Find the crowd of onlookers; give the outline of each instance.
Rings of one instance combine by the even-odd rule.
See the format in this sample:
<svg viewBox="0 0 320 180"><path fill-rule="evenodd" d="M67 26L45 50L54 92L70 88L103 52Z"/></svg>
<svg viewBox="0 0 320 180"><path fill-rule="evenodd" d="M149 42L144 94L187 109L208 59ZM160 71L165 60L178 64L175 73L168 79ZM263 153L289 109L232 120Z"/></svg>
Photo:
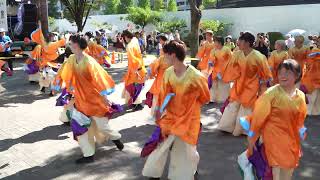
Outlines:
<svg viewBox="0 0 320 180"><path fill-rule="evenodd" d="M256 40L254 44L254 48L263 54L268 58L272 50L270 44L268 33L257 33L257 35ZM320 41L320 36L316 35L308 35L308 40L304 41L307 46L311 49L315 47L317 47L317 42ZM233 50L237 49L237 40L232 37L233 36L229 35L225 37L225 43L224 45L228 47L233 51ZM286 48L288 49L295 46L295 40L294 35L288 34L285 35L285 40ZM205 35L200 34L199 37L199 45L201 45L204 41L205 43ZM243 33L245 32L240 32L240 37Z"/></svg>

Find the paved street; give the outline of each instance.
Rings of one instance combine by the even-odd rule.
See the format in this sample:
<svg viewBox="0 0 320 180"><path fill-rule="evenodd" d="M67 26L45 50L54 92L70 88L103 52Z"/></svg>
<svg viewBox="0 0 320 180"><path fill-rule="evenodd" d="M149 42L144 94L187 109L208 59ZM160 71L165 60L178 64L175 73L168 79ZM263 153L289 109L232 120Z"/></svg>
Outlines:
<svg viewBox="0 0 320 180"><path fill-rule="evenodd" d="M86 165L77 165L73 162L82 155L70 131L70 127L63 125L58 119L62 108L55 106L56 97L51 97L40 93L37 85L32 85L27 82L26 77L22 70L22 63L16 63L14 76L7 79L0 79L0 179L16 180L73 179L82 179L89 180L94 179L117 180L142 180L141 171L145 160L139 157L140 151L144 143L151 134L154 128L153 123L150 119L150 110L146 107L140 112L128 112L115 118L110 121L111 126L121 132L126 147L122 152L118 151L112 143L108 143L98 146L94 163ZM238 155L245 150L245 137L234 137L216 130L216 125L221 115L218 104L203 106L202 121L204 125L198 148L201 157L199 168L200 180L237 180L241 178L236 161ZM303 156L299 167L294 174L294 180L320 180L320 117L308 117L306 124L308 128L308 138L303 144ZM125 71L125 63L115 65L108 71L117 83L116 92L112 96L112 100L118 103L122 103L121 94L123 87L121 80L122 76ZM148 81L143 93L148 90L152 82Z"/></svg>

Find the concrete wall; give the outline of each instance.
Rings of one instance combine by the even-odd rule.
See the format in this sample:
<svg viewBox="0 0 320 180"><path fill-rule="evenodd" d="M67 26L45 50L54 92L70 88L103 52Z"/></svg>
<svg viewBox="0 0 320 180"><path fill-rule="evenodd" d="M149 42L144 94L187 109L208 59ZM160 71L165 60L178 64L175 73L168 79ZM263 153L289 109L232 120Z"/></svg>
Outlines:
<svg viewBox="0 0 320 180"><path fill-rule="evenodd" d="M261 32L270 32L275 31L285 33L293 29L303 29L312 34L319 33L320 31L319 21L320 13L320 4L310 4L306 5L278 6L245 8L225 9L219 9L203 10L202 20L208 20L212 19L219 20L233 24L230 34L237 36L242 31L250 31L254 33ZM93 16L89 19L84 31L95 29L95 28L91 23L92 21L107 22L110 24L114 25L114 29L122 30L127 28L127 25L132 23L120 20L120 17L125 17L125 15L105 15L101 16ZM190 11L179 11L172 13L167 13L164 18L170 19L174 17L185 19L187 23L188 27L190 27ZM145 30L152 30L153 26L148 26Z"/></svg>

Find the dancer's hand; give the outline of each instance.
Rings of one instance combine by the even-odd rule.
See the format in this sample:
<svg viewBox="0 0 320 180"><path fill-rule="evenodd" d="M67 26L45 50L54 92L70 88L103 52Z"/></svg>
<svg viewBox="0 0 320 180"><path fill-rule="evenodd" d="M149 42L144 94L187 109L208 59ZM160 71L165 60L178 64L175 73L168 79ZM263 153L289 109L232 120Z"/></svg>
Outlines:
<svg viewBox="0 0 320 180"><path fill-rule="evenodd" d="M248 137L247 136L248 144L248 154L250 157L253 153L254 152L252 151L257 149L255 145L255 142L252 141L252 138Z"/></svg>

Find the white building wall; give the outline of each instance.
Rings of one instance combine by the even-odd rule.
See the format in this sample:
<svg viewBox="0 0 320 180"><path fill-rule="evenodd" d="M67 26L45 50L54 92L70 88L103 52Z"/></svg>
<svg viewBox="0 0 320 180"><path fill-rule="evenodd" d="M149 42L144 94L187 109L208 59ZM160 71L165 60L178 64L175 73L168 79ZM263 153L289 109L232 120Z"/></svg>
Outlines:
<svg viewBox="0 0 320 180"><path fill-rule="evenodd" d="M285 33L293 29L297 29L298 28L303 29L312 34L320 32L319 20L320 14L320 4L312 4L308 5L277 6L245 8L223 9L217 9L203 10L202 15L202 20L209 20L214 19L233 24L230 34L237 36L241 31L250 31L254 33L261 32L281 32ZM116 26L119 31L126 29L128 24L133 24L127 21L120 20L120 17L125 17L125 15L105 15L101 16L91 16L86 25L84 31L95 29L90 22L94 21L105 22ZM190 29L190 11L180 11L176 12L166 13L165 18L170 19L174 17L186 20L188 26ZM152 30L152 26L148 26L145 30Z"/></svg>

